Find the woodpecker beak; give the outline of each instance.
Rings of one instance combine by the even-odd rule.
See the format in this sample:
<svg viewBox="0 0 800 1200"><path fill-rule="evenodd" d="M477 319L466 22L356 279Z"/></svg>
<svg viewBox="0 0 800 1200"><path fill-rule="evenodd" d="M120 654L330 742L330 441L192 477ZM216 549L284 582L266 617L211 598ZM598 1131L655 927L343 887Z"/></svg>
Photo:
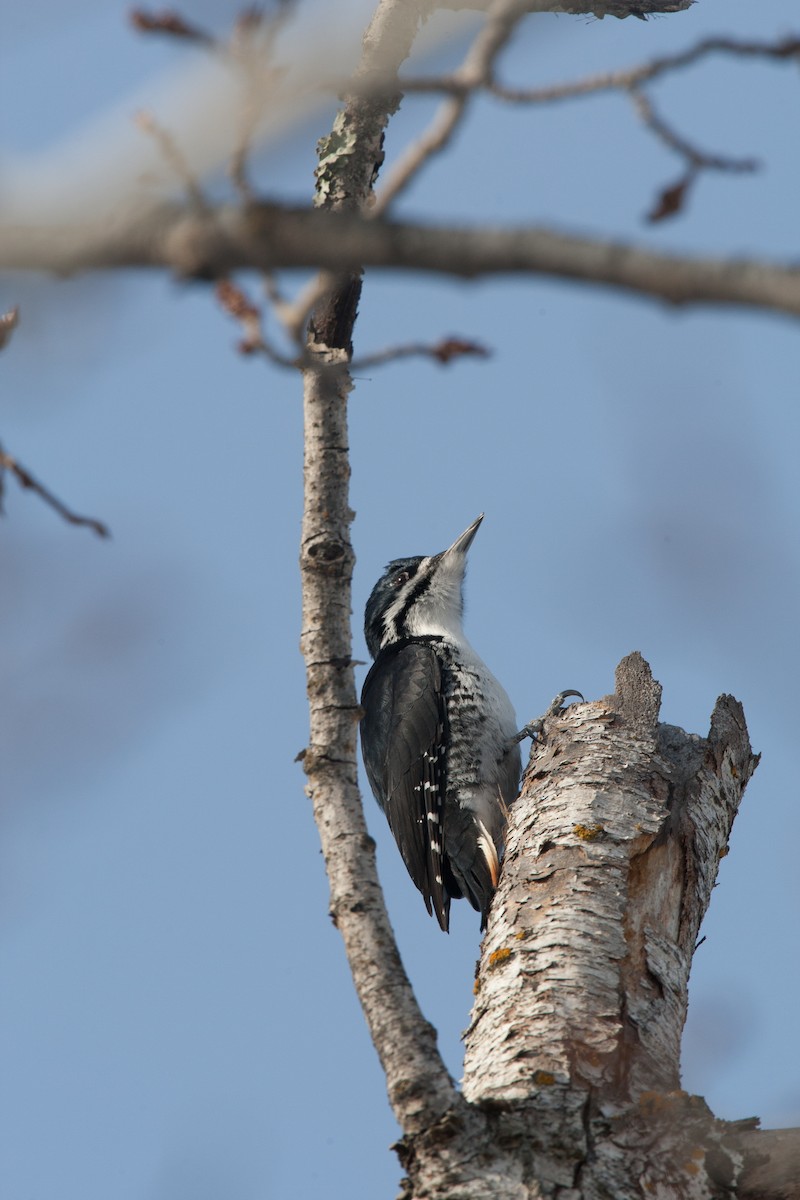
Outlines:
<svg viewBox="0 0 800 1200"><path fill-rule="evenodd" d="M458 555L465 555L469 549L480 525L484 517L482 512L478 517L453 543L448 549L443 552L443 556Z"/></svg>

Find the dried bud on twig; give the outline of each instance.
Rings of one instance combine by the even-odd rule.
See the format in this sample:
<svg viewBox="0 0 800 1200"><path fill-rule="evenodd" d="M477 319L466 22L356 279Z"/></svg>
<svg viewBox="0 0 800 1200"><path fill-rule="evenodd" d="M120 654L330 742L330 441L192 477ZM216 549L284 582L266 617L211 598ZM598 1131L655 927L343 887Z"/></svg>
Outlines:
<svg viewBox="0 0 800 1200"><path fill-rule="evenodd" d="M176 12L166 10L160 13L150 13L142 9L133 9L130 14L130 21L134 28L141 32L165 34L174 37L206 44L212 44L214 39L204 31L197 27L192 25Z"/></svg>

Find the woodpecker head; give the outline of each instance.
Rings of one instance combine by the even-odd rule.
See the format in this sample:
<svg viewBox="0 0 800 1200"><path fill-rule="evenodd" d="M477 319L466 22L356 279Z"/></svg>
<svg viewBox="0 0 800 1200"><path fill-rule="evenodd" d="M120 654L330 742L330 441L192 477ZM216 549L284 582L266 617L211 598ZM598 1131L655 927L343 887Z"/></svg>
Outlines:
<svg viewBox="0 0 800 1200"><path fill-rule="evenodd" d="M444 552L428 557L420 556L398 559L389 563L384 574L375 585L366 606L365 617L365 637L370 653L374 659L382 649L404 638L431 635L443 635L458 638L462 635L463 591L467 552L483 518L482 513Z"/></svg>

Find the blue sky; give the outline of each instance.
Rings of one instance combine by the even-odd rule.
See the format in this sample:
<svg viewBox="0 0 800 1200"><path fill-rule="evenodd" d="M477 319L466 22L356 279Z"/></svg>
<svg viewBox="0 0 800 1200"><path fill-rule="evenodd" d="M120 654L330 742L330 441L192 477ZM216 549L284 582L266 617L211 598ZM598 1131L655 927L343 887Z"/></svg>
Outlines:
<svg viewBox="0 0 800 1200"><path fill-rule="evenodd" d="M204 287L131 271L115 278L0 278L0 308L20 303L23 323L1 359L0 430L5 446L71 504L111 525L110 543L68 526L10 482L2 525L0 902L3 984L0 994L0 1187L8 1200L200 1200L278 1197L393 1195L400 1171L388 1147L397 1134L327 904L326 880L297 755L308 737L303 670L298 650L302 435L299 380L234 352L238 332ZM800 504L797 327L786 318L736 312L678 312L609 292L538 280L464 282L374 274L367 278L357 332L358 351L453 334L480 339L494 356L441 368L409 361L359 377L351 407L357 657L367 659L360 627L363 602L388 557L441 550L482 510L487 516L471 552L467 591L468 633L527 720L565 686L595 698L612 690L615 663L639 648L664 686L663 719L704 734L717 694L730 690L743 701L760 765L738 818L693 967L683 1081L725 1118L760 1114L766 1126L800 1124L799 1061L785 1030L796 1024L799 811L794 758ZM755 177L702 177L685 215L652 229L641 222L658 188L680 174L680 164L646 135L618 96L529 111L480 102L470 125L401 202L407 217L540 221L682 249L793 257L800 174L786 116L797 109L796 71L718 60L658 85L661 109L705 148L763 160ZM0 92L3 178L12 182L63 138L108 110L132 146L130 114L163 91L163 72L186 69L194 51L131 33L124 3L40 3L7 15ZM743 0L700 0L688 14L642 22L547 17L531 23L505 60L506 77L520 83L553 82L677 49L712 31L767 38L790 32L795 6L783 0L757 12ZM370 796L367 811L404 960L451 1069L458 1076L478 938L477 915L456 904L449 939L429 921ZM303 118L259 154L253 172L261 189L300 200L311 195L315 140L330 126L330 108ZM406 102L387 137L390 158L423 125L430 102ZM223 29L232 10L210 0L185 11ZM433 64L458 61L461 43L441 48Z"/></svg>

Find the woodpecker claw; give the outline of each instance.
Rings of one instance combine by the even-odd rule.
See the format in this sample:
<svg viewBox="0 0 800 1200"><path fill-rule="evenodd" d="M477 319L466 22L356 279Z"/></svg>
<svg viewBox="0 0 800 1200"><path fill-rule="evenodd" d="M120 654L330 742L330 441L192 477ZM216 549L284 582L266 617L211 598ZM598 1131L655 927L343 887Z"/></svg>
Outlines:
<svg viewBox="0 0 800 1200"><path fill-rule="evenodd" d="M576 697L582 702L586 702L583 694L576 690L571 689L560 692L551 703L546 715L552 716L557 714L562 709L565 700L569 697Z"/></svg>
<svg viewBox="0 0 800 1200"><path fill-rule="evenodd" d="M518 744L526 738L531 738L534 742L541 734L544 727L545 720L556 715L561 711L565 700L569 697L577 697L583 702L585 697L577 690L568 689L559 693L553 700L543 715L525 725L513 739L511 745Z"/></svg>

